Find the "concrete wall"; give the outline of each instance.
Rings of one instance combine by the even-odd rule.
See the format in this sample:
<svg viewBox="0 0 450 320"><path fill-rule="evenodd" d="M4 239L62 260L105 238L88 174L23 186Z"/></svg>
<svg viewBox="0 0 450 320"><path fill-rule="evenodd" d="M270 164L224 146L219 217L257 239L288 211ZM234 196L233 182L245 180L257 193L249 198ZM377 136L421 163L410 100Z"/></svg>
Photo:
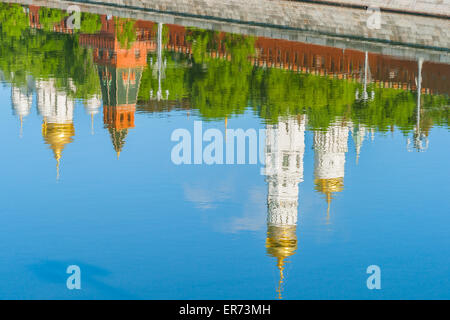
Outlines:
<svg viewBox="0 0 450 320"><path fill-rule="evenodd" d="M391 10L423 14L443 16L450 17L450 0L311 0L309 1L320 3L327 3L339 5L362 6L371 6L380 8L383 10ZM303 1L301 0L289 0L292 1Z"/></svg>
<svg viewBox="0 0 450 320"><path fill-rule="evenodd" d="M381 29L370 29L367 25L368 14L365 10L277 0L111 0L107 2L92 1L27 0L10 0L7 2L30 3L66 9L70 4L78 4L84 11L130 17L158 22L177 24L185 26L195 26L201 28L291 40L343 48L350 48L414 59L421 57L429 61L450 63L450 19L407 15L385 12L381 14Z"/></svg>
<svg viewBox="0 0 450 320"><path fill-rule="evenodd" d="M113 5L121 7L138 8L194 17L205 17L232 22L308 31L329 35L364 38L376 41L388 41L396 43L427 47L450 48L450 20L390 13L381 13L381 29L369 29L367 25L369 15L365 10L344 8L279 0L146 0L107 0L109 6ZM88 3L101 3L100 1L93 0Z"/></svg>

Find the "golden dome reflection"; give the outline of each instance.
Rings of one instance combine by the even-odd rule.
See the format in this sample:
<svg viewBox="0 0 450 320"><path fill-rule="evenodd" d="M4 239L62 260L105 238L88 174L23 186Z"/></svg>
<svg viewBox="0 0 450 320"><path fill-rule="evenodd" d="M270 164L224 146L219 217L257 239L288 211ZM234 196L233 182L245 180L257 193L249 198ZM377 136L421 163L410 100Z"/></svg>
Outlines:
<svg viewBox="0 0 450 320"><path fill-rule="evenodd" d="M279 299L282 299L282 288L284 277L284 271L285 259L295 254L297 248L297 244L296 225L273 225L269 224L268 227L266 242L266 249L268 254L273 257L277 258L277 265L280 274L280 278L277 290Z"/></svg>
<svg viewBox="0 0 450 320"><path fill-rule="evenodd" d="M314 184L315 182L315 190L325 195L326 196L327 204L328 204L327 211L327 220L329 220L329 215L331 200L334 198L332 197L333 193L340 192L343 190L344 186L344 181L343 177L337 177L339 178L319 179L315 179Z"/></svg>
<svg viewBox="0 0 450 320"><path fill-rule="evenodd" d="M62 152L67 144L71 143L75 134L74 126L72 122L68 123L49 123L44 120L42 127L42 133L45 143L49 145L53 152L55 158L57 162L57 180L59 177L59 168Z"/></svg>

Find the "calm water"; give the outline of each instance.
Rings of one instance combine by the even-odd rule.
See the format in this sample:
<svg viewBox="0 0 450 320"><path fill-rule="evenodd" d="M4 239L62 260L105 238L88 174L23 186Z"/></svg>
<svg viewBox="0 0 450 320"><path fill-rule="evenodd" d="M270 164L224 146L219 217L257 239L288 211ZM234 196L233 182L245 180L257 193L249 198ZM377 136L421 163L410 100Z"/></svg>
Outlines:
<svg viewBox="0 0 450 320"><path fill-rule="evenodd" d="M376 55L354 51L167 25L83 13L81 29L73 34L63 26L64 12L44 8L1 5L0 49L0 124L2 177L0 211L0 298L38 299L136 299L350 299L450 298L449 265L450 225L449 183L449 66ZM202 121L203 129L266 129L260 145L265 163L234 165L175 165L171 159L173 130L183 128L194 134L194 121ZM81 269L82 290L66 289L66 267L77 264ZM367 266L378 265L381 269L381 290L367 290ZM417 77L422 77L420 98L417 93Z"/></svg>

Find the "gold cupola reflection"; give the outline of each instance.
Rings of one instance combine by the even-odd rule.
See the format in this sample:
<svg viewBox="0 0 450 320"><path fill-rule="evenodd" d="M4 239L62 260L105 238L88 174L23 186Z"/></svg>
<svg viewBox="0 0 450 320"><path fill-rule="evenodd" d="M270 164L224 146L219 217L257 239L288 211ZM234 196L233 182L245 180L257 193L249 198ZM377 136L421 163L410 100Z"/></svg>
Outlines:
<svg viewBox="0 0 450 320"><path fill-rule="evenodd" d="M62 152L67 144L71 143L75 135L75 131L73 123L67 123L63 124L44 122L42 128L42 134L44 138L45 143L49 145L53 152L55 158L57 162L57 179L59 179L59 173L60 161L62 156Z"/></svg>
<svg viewBox="0 0 450 320"><path fill-rule="evenodd" d="M327 211L327 223L329 223L330 215L330 207L333 197L333 193L341 192L344 187L345 163L345 159L348 148L348 135L349 129L345 121L340 122L329 126L325 131L315 131L314 138L315 162L314 160L315 190L325 195L328 206Z"/></svg>
<svg viewBox="0 0 450 320"><path fill-rule="evenodd" d="M56 177L59 179L60 162L62 157L62 153L67 144L71 143L75 135L75 131L73 123L73 118L74 100L65 92L56 88L56 83L54 79L47 80L36 80L37 105L39 112L44 118L42 126L42 134L45 142L52 149L56 163Z"/></svg>
<svg viewBox="0 0 450 320"><path fill-rule="evenodd" d="M283 286L285 279L284 271L287 258L295 254L298 247L296 231L298 210L298 184L303 181L303 157L305 148L304 137L306 118L302 116L297 119L284 120L275 125L267 125L266 132L266 145L265 160L266 167L264 172L268 186L267 207L268 205L267 228L266 249L269 256L276 258L279 272L279 282L276 290L279 299L282 299Z"/></svg>

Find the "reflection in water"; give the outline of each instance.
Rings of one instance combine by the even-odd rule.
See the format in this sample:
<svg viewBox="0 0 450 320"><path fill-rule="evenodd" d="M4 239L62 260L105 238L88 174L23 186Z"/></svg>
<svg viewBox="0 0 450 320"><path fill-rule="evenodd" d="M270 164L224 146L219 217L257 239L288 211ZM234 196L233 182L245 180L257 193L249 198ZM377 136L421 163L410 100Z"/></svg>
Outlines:
<svg viewBox="0 0 450 320"><path fill-rule="evenodd" d="M428 139L427 123L421 124L421 111L422 113L421 104L422 82L422 75L423 59L419 59L418 64L418 71L416 80L418 88L417 92L416 123L413 134L413 147L419 152L425 151L428 147L429 142ZM409 138L407 141L407 147L410 152L411 150L410 146L411 142Z"/></svg>
<svg viewBox="0 0 450 320"><path fill-rule="evenodd" d="M285 120L281 120L277 125L268 125L266 131L266 151L265 160L266 166L265 173L268 186L268 194L267 201L268 213L267 222L268 226L266 243L267 253L277 259L277 264L280 274L279 285L277 291L281 300L282 296L282 286L284 279L284 269L285 259L294 254L297 249L297 242L296 229L298 209L298 184L303 181L303 157L305 150L304 134L306 122L306 117L300 116L297 120L293 119Z"/></svg>
<svg viewBox="0 0 450 320"><path fill-rule="evenodd" d="M45 143L47 143L53 151L57 164L57 179L59 179L59 167L63 149L67 144L72 142L75 131L73 122L74 100L69 97L67 93L56 88L55 79L50 79L48 80L40 80L36 81L37 106L40 114L44 118L42 126L42 133Z"/></svg>
<svg viewBox="0 0 450 320"><path fill-rule="evenodd" d="M327 221L329 222L329 218L330 205L332 198L332 194L343 190L345 170L345 156L348 146L348 133L349 129L346 121L341 121L343 122L332 125L325 131L314 131L314 140L315 160L314 165L315 185L316 191L325 194L328 205L327 214Z"/></svg>
<svg viewBox="0 0 450 320"><path fill-rule="evenodd" d="M86 100L84 105L86 113L91 116L91 133L94 134L94 116L99 113L99 109L101 108L102 104L101 98L99 95L95 95L90 98Z"/></svg>
<svg viewBox="0 0 450 320"><path fill-rule="evenodd" d="M135 111L143 69L147 64L147 54L153 44L146 38L140 38L135 41L131 42L127 38L124 43L123 38L119 37L121 31L126 28L127 21L121 21L102 16L102 27L99 33L93 34L82 34L80 38L80 43L85 46L93 49L94 61L97 67L100 81L103 100L104 123L110 134L112 142L118 159L122 150L129 128L134 128Z"/></svg>
<svg viewBox="0 0 450 320"><path fill-rule="evenodd" d="M15 114L19 117L20 121L20 138L23 134L23 118L29 115L32 105L32 92L29 87L24 88L20 88L13 85L11 85L11 100L13 109Z"/></svg>
<svg viewBox="0 0 450 320"><path fill-rule="evenodd" d="M2 29L1 37L2 43L1 74L11 85L11 101L14 113L19 117L21 137L23 118L30 114L35 91L38 113L43 117L42 134L45 142L52 150L56 160L57 180L63 150L75 137L73 116L76 99L83 99L86 113L91 116L91 130L93 135L94 117L103 105L103 120L118 158L124 147L129 128L135 128L135 113L168 112L174 109L196 109L203 119L224 121L226 130L228 118L252 108L266 126L265 154L267 191L267 228L266 253L275 259L279 273L278 298L282 298L286 262L298 249L297 228L299 185L303 180L303 165L306 125L313 131L314 167L314 189L324 195L328 205L326 219L330 224L330 207L334 195L344 189L345 164L350 130L354 142L357 164L366 134L371 133L373 139L376 130L383 132L396 127L412 137L408 139L408 149L427 150L429 130L434 124L448 126L449 65L422 61L409 61L377 54L261 37L255 38L150 22L95 15L84 17L82 30L76 36L66 26L62 12L31 6L25 18L24 37L19 41ZM201 188L190 188L188 198L199 203L202 209L215 209L211 202L230 198L225 195L232 186L225 190L200 192ZM36 61L36 66L15 65L16 54L23 60ZM17 45L17 51L10 50L10 42ZM39 18L53 17L55 21Z"/></svg>
<svg viewBox="0 0 450 320"><path fill-rule="evenodd" d="M345 116L356 124L362 123L370 130L386 131L396 126L407 133L414 129L413 117L418 119L416 133L423 141L424 126L429 128L433 123L449 124L444 107L448 104L450 66L445 64L422 62L409 61L368 52L363 52L262 37L256 38L171 25L156 24L150 21L123 19L101 15L82 16L82 29L75 35L72 30L66 28L64 11L31 6L23 21L29 25L21 26L25 41L17 43L17 50L24 60L36 61L36 70L30 71L36 80L51 75L73 80L74 90L68 85L58 84L58 89L72 91L71 96L82 99L97 109L99 94L96 90L101 83L102 97L105 106L119 106L122 102L137 106L141 112L151 112L155 109L171 110L172 106L197 109L203 118L222 120L234 114L241 114L249 106L267 122L277 122L280 116L308 115L310 128L325 129L339 117ZM20 76L22 66L14 63L15 52L5 50L4 59L9 62L3 69L7 81L21 84L16 87L25 87ZM49 54L41 56L34 49L35 42L45 44ZM422 101L421 110L416 117L411 108ZM27 26L38 29L27 34ZM92 59L97 67L88 65ZM167 100L167 105L159 100Z"/></svg>
<svg viewBox="0 0 450 320"><path fill-rule="evenodd" d="M356 94L355 96L357 100L362 101L373 100L375 97L375 92L373 91L372 90L370 98L369 95L367 91L367 87L370 75L370 73L369 75L370 69L368 51L365 51L364 70L363 86L363 90L361 94L360 94L358 89L356 90Z"/></svg>
<svg viewBox="0 0 450 320"><path fill-rule="evenodd" d="M284 271L285 259L295 254L298 245L297 244L296 225L288 225L290 224L282 225L278 225L268 224L266 244L267 252L270 256L277 258L277 266L279 270L280 276L279 282L278 286L276 290L278 294L278 298L282 300L282 287L285 277L283 271Z"/></svg>
<svg viewBox="0 0 450 320"><path fill-rule="evenodd" d="M352 138L353 138L356 154L356 164L358 164L359 159L361 151L361 148L365 138L366 134L366 126L363 124L355 124L357 125L351 127Z"/></svg>
<svg viewBox="0 0 450 320"><path fill-rule="evenodd" d="M167 65L167 61L165 58L163 62L163 57L162 53L163 45L162 41L163 25L162 23L158 23L157 40L157 61L153 65L153 61L150 62L150 66L153 67L153 76L158 79L158 88L156 94L156 100L159 101L163 99L161 86L162 84L161 82L164 77L165 79L165 69ZM166 90L166 95L165 100L169 100L169 90ZM150 92L150 99L153 99L153 89Z"/></svg>

